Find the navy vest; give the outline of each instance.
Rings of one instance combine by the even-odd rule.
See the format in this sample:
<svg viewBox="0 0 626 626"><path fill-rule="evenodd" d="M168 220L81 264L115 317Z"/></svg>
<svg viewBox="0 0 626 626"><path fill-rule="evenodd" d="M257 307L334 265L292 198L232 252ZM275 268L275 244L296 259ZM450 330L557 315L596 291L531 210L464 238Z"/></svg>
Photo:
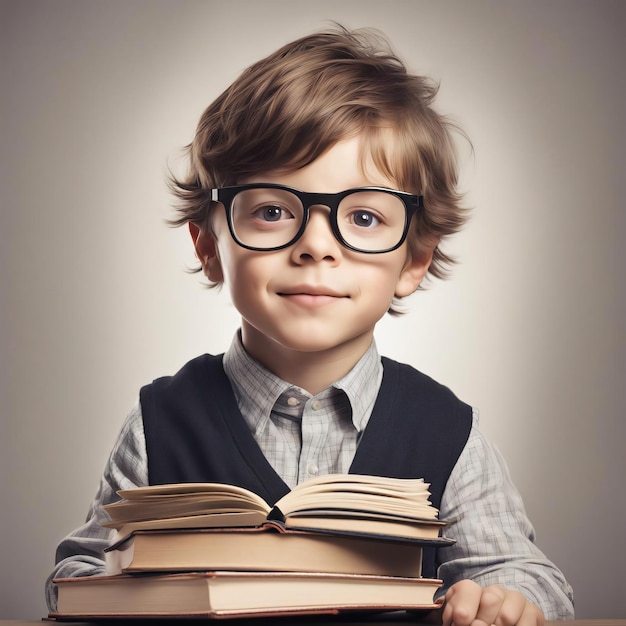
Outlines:
<svg viewBox="0 0 626 626"><path fill-rule="evenodd" d="M151 485L184 482L217 482L237 485L255 492L271 505L288 492L289 488L274 470L261 451L238 408L235 397L222 365L222 356L203 355L189 362L175 376L160 378L142 388L140 394L148 461L149 481ZM384 372L380 390L369 422L361 438L349 473L406 478L423 478L430 486L432 504L438 508L449 476L468 438L472 422L472 408L457 399L450 390L409 366L383 357ZM435 552L427 549L424 553L423 574L429 577L435 577Z"/></svg>

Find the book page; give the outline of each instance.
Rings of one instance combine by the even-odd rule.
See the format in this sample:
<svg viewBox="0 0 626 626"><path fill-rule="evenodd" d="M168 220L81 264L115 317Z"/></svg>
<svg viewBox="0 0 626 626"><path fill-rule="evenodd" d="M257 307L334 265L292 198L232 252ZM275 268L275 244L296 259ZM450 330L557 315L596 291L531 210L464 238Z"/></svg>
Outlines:
<svg viewBox="0 0 626 626"><path fill-rule="evenodd" d="M266 519L265 514L255 511L248 512L199 515L158 519L152 519L118 525L111 523L102 524L106 527L116 528L117 532L112 541L112 547L121 542L137 530L195 529L210 528L223 528L254 527L262 525Z"/></svg>
<svg viewBox="0 0 626 626"><path fill-rule="evenodd" d="M231 494L233 498L247 500L256 503L260 509L265 509L269 510L268 504L258 495L246 489L233 485L218 483L177 483L173 484L156 485L125 490L120 490L116 493L125 500L143 499L170 495L177 496L181 496L193 494Z"/></svg>
<svg viewBox="0 0 626 626"><path fill-rule="evenodd" d="M256 511L266 516L270 510L268 504L257 494L237 486L214 483L185 483L177 484L158 485L118 491L123 500L106 505L103 508L112 521L102 525L115 527L125 524L155 519L162 519L192 515L223 514Z"/></svg>
<svg viewBox="0 0 626 626"><path fill-rule="evenodd" d="M369 511L425 519L436 519L439 511L430 504L428 486L422 479L397 479L356 475L329 475L316 478L299 485L277 502L276 506L285 516L297 511L313 509Z"/></svg>

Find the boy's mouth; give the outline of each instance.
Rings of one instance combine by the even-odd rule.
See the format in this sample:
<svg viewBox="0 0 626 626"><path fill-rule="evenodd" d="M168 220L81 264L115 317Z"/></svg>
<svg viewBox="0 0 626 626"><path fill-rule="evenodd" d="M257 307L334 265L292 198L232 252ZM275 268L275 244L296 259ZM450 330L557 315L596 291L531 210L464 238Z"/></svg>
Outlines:
<svg viewBox="0 0 626 626"><path fill-rule="evenodd" d="M278 292L278 295L283 296L297 296L301 295L310 296L324 296L338 298L347 297L347 296L332 289L327 287L313 286L298 286L290 288Z"/></svg>
<svg viewBox="0 0 626 626"><path fill-rule="evenodd" d="M298 287L287 289L283 291L279 291L278 295L292 302L305 306L317 306L337 301L339 299L347 298L350 296L336 292L335 290L324 287L298 286Z"/></svg>

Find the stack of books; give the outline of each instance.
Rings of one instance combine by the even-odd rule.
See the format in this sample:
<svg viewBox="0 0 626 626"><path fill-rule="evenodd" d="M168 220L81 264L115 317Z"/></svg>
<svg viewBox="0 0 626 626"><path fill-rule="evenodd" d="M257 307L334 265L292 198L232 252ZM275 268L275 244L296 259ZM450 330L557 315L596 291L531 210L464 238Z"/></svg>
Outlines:
<svg viewBox="0 0 626 626"><path fill-rule="evenodd" d="M220 484L178 484L146 487L118 492L122 499L105 507L116 536L106 554L107 576L58 579L58 612L49 617L76 619L111 617L239 617L337 613L347 611L428 610L437 607L432 600L442 581L422 577L422 554L425 546L445 546L454 542L440 534L445 523L437 519L437 510L430 504L428 486L422 479L396 479L357 475L329 475L299 485L271 507L257 495L239 487Z"/></svg>

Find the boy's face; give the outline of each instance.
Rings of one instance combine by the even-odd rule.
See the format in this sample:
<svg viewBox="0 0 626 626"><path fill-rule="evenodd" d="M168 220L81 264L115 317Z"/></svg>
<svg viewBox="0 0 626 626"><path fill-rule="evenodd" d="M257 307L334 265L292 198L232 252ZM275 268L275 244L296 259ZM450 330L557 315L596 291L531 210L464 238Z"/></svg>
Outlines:
<svg viewBox="0 0 626 626"><path fill-rule="evenodd" d="M312 356L317 364L342 360L355 363L370 346L376 322L387 312L394 296L405 297L415 290L427 271L431 258L413 259L408 255L406 242L396 250L381 254L365 254L347 250L333 236L328 217L328 207L311 207L309 222L302 237L288 248L267 252L252 251L240 247L230 236L224 211L220 206L212 216L213 235L190 226L197 253L209 278L216 282L224 281L234 304L242 317L242 335L245 349L277 375L284 363L294 362L294 357L305 359ZM282 184L309 192L333 193L357 187L374 186L396 188L395 181L385 178L370 161L364 171L360 167L360 140L356 137L339 142L310 165L291 173L270 172L239 183L265 182Z"/></svg>

